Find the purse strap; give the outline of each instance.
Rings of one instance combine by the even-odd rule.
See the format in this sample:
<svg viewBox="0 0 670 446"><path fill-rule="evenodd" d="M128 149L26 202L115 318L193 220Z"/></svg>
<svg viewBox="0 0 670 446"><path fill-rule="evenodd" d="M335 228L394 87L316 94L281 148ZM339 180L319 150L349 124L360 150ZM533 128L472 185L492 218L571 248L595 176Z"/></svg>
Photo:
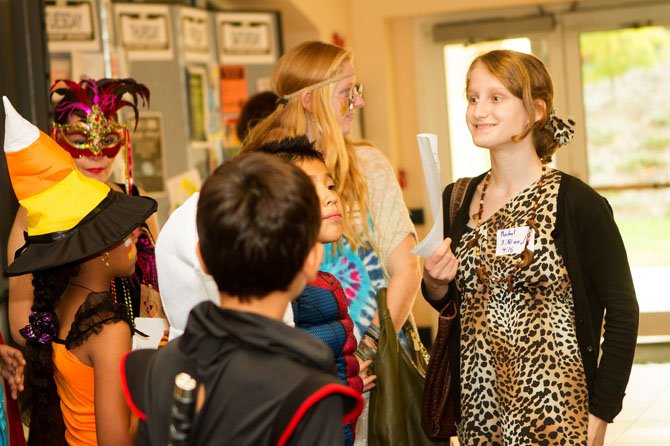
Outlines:
<svg viewBox="0 0 670 446"><path fill-rule="evenodd" d="M449 220L450 228L453 224L453 222L464 201L465 194L472 179L472 177L464 177L456 180L453 187L450 199L449 214Z"/></svg>

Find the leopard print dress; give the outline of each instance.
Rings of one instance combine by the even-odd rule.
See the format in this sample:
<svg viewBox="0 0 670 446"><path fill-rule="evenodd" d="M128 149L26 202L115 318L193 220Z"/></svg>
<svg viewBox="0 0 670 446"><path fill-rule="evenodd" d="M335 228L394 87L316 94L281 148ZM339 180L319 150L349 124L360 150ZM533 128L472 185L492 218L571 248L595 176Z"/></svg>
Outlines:
<svg viewBox="0 0 670 446"><path fill-rule="evenodd" d="M480 258L476 259L474 247L468 250L465 246L474 236L474 229L465 233L456 252L461 264L456 279L461 295L461 400L462 422L459 429L460 445L586 445L588 417L588 398L585 376L576 337L571 283L563 260L558 253L551 234L555 226L560 173L549 168L538 198L537 222L540 233L534 240L534 262L513 276L513 290L509 291L508 284L491 281L489 286L482 285L474 271L483 263L494 278L505 278L519 259L520 254L495 256L497 230L524 226L532 211L538 185L533 184L514 198L478 227L479 234Z"/></svg>

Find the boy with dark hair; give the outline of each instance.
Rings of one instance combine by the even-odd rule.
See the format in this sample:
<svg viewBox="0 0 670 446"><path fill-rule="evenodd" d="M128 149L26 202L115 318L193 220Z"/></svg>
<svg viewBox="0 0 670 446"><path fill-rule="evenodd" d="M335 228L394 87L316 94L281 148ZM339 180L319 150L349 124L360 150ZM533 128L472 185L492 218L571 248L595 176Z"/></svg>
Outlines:
<svg viewBox="0 0 670 446"><path fill-rule="evenodd" d="M320 270L316 279L308 283L299 296L291 303L295 326L319 339L332 349L339 377L342 382L359 393L374 387L375 376L366 373L371 361L360 362L354 354L358 344L353 333L353 322L348 313L348 302L342 286L336 277ZM314 149L306 136L286 138L261 145L257 150L261 152L272 154L297 166L311 178L319 198L321 209L321 226L318 238L320 243L334 243L339 241L342 235L342 211L334 180L328 171L322 155ZM344 427L344 445L353 445L355 422Z"/></svg>
<svg viewBox="0 0 670 446"><path fill-rule="evenodd" d="M180 372L189 373L200 385L189 445L227 444L235 445L306 444L343 445L342 425L357 417L362 407L361 395L337 382L332 354L327 347L313 338L282 323L281 319L288 304L316 276L324 249L317 239L321 222L318 198L310 180L300 169L264 154L251 154L235 158L219 167L203 185L198 204L197 223L199 238L198 252L204 270L211 274L219 287L221 307L209 302L200 303L191 311L184 334L159 350L140 350L127 355L121 365L129 405L141 420L136 445L165 445L168 439L172 393L175 377Z"/></svg>

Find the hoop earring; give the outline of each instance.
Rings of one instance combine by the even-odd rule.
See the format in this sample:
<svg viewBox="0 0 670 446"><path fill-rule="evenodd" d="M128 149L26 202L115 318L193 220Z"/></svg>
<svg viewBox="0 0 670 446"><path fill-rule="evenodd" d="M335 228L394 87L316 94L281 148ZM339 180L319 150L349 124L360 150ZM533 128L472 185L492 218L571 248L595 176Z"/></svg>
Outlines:
<svg viewBox="0 0 670 446"><path fill-rule="evenodd" d="M106 252L100 257L102 262L104 263L106 267L110 267L109 258L109 252Z"/></svg>

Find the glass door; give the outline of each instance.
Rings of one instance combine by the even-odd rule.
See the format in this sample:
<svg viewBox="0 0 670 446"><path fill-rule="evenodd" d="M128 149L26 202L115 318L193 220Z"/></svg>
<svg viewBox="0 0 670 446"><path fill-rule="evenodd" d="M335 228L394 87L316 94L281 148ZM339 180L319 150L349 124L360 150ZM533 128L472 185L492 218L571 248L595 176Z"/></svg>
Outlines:
<svg viewBox="0 0 670 446"><path fill-rule="evenodd" d="M606 197L612 206L628 253L642 316L640 334L670 334L668 324L660 324L662 313L670 312L670 304L664 279L670 276L670 101L670 28L663 26L637 26L603 30L581 30L577 32L579 55L579 68L588 177L588 183ZM646 320L657 327L645 326Z"/></svg>
<svg viewBox="0 0 670 446"><path fill-rule="evenodd" d="M479 174L489 168L488 152L473 145L466 124L465 74L472 59L482 52L497 48L508 48L534 54L546 63L554 81L555 91L554 103L560 115L575 118L577 125L574 138L569 145L558 150L555 160L558 168L585 181L606 197L611 204L628 253L641 311L640 335L670 335L670 300L662 280L670 274L670 74L670 4L660 2L622 6L568 7L564 5L548 6L546 12L552 16L552 25L544 29L537 28L533 31L513 29L505 19L498 24L506 31L497 33L496 40L481 41L490 33L477 34L470 25L455 26L464 33L462 39L439 42L425 37L426 22L417 22L416 33L422 44L417 46L422 69L417 71L417 89L419 96L419 122L423 128L436 129L446 143L441 146L445 169L442 181ZM481 16L464 19L464 23L477 24ZM442 76L436 79L438 69L443 68ZM499 28L489 28L493 35ZM443 66L436 66L438 58Z"/></svg>

